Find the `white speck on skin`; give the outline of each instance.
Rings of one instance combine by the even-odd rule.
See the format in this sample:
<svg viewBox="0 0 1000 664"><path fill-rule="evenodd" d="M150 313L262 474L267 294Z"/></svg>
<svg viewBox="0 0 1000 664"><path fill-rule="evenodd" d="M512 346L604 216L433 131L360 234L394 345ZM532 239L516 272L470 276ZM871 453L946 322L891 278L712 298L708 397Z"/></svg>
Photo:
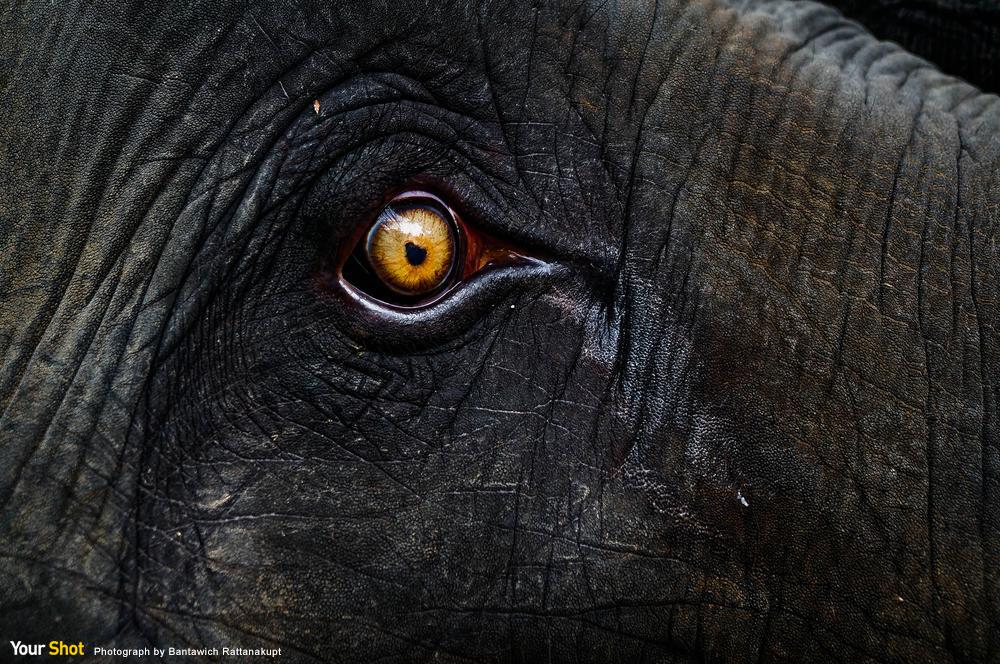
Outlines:
<svg viewBox="0 0 1000 664"><path fill-rule="evenodd" d="M222 494L213 499L202 502L201 507L212 510L217 509L227 503L232 498L232 494L228 492L223 492Z"/></svg>
<svg viewBox="0 0 1000 664"><path fill-rule="evenodd" d="M744 507L748 507L749 505L748 501L746 499L742 494L740 490L738 490L736 495L737 499L743 506Z"/></svg>
<svg viewBox="0 0 1000 664"><path fill-rule="evenodd" d="M515 307L514 303L513 305L512 303L510 306L511 309L514 309Z"/></svg>

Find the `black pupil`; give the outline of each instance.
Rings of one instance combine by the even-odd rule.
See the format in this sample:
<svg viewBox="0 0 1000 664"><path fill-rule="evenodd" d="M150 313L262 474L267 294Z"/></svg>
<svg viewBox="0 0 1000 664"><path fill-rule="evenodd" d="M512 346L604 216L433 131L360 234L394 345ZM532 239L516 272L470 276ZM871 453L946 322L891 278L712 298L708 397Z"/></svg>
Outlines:
<svg viewBox="0 0 1000 664"><path fill-rule="evenodd" d="M408 262L413 266L418 266L423 263L426 258L427 250L411 241L407 241L405 244L405 252Z"/></svg>

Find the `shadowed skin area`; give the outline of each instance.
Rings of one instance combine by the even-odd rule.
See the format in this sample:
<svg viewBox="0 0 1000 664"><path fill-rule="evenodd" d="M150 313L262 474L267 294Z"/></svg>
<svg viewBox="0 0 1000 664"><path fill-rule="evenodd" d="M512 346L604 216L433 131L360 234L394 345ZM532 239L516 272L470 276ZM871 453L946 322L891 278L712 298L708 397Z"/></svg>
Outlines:
<svg viewBox="0 0 1000 664"><path fill-rule="evenodd" d="M487 3L21 3L0 14L0 249L0 637L32 643L57 639L126 645L281 647L289 661L582 662L975 662L1000 658L1000 457L998 453L1000 100L869 34L831 9L812 3L661 0L657 2ZM445 198L469 223L546 261L486 270L426 309L406 313L363 304L323 277L323 267L399 191L414 183Z"/></svg>

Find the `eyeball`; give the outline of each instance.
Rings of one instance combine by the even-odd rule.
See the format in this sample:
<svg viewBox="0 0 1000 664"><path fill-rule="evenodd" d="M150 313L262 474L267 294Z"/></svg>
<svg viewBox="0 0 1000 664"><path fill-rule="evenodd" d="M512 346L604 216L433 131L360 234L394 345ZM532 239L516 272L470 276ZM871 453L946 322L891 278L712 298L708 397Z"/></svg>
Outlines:
<svg viewBox="0 0 1000 664"><path fill-rule="evenodd" d="M468 223L442 198L428 191L409 190L398 194L382 207L373 221L366 222L359 230L353 245L344 246L339 254L337 273L339 283L356 297L401 309L428 308L484 270L503 265L511 265L532 260L524 253Z"/></svg>
<svg viewBox="0 0 1000 664"><path fill-rule="evenodd" d="M385 287L404 296L418 296L431 293L445 284L454 268L458 251L458 239L454 223L447 211L429 201L416 198L392 203L385 207L367 235L365 250L368 262Z"/></svg>

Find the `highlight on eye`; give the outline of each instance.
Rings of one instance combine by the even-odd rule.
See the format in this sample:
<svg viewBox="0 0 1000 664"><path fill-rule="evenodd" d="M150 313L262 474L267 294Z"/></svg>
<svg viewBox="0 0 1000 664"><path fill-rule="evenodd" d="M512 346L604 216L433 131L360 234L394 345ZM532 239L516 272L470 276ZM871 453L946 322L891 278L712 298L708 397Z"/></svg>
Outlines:
<svg viewBox="0 0 1000 664"><path fill-rule="evenodd" d="M457 212L439 196L425 191L410 190L396 195L381 210L374 220L358 230L360 238L341 255L339 266L340 281L355 293L394 307L415 308L428 306L466 280L488 267L532 260L523 253L485 233L463 220Z"/></svg>

